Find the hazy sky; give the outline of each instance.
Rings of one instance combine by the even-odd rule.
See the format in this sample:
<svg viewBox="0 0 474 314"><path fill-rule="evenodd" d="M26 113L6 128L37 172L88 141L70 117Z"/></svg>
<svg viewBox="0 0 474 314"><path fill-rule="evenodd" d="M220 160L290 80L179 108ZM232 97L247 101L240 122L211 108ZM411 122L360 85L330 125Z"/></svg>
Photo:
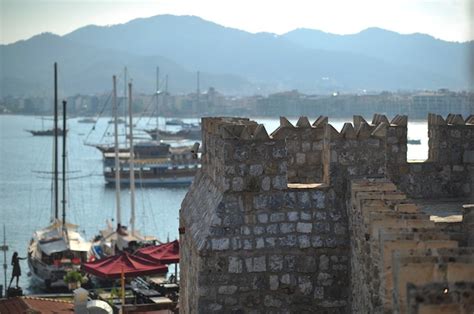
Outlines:
<svg viewBox="0 0 474 314"><path fill-rule="evenodd" d="M161 14L196 15L219 24L252 32L268 31L280 34L299 27L318 29L328 32L341 34L356 33L365 28L375 26L403 33L426 33L438 38L453 41L464 41L474 39L472 27L474 0L139 0L135 1L107 0L0 0L0 37L2 43L10 43L21 39L25 39L42 32L51 32L62 35L88 24L102 25L123 23L135 18L152 16Z"/></svg>

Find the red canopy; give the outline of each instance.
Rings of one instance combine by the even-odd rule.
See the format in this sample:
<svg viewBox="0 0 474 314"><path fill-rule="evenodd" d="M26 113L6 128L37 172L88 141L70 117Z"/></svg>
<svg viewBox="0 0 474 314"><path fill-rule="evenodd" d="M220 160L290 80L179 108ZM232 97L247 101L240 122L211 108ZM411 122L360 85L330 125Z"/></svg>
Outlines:
<svg viewBox="0 0 474 314"><path fill-rule="evenodd" d="M137 250L136 254L140 256L160 262L164 264L168 264L179 263L179 243L177 239L175 241L155 246L151 246L142 248Z"/></svg>
<svg viewBox="0 0 474 314"><path fill-rule="evenodd" d="M156 261L137 256L124 252L123 253L95 261L82 264L82 269L88 273L103 278L120 278L123 271L125 277L134 277L161 273L165 273L168 271L168 267Z"/></svg>

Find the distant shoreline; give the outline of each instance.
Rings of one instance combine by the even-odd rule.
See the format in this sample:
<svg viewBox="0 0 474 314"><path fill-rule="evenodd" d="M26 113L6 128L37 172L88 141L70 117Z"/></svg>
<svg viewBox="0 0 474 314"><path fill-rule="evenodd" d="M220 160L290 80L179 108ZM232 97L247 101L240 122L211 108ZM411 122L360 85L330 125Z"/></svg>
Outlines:
<svg viewBox="0 0 474 314"><path fill-rule="evenodd" d="M230 117L237 117L248 118L252 120L259 120L263 119L278 120L282 115L274 116L245 116L227 115L223 115L215 114L217 115L202 116L205 117L215 117L219 116ZM41 118L42 117L51 117L54 115L41 115L29 114L21 113L23 114L9 113L0 113L0 116L29 116ZM160 118L171 119L175 118L182 119L200 119L203 117L195 116L173 115L175 116L160 116ZM353 116L328 116L330 122L332 118L332 120L344 120L348 122L352 122ZM68 116L69 119L86 118L97 118L96 116L91 115L87 116ZM408 117L409 121L426 122L428 118L412 118ZM283 116L286 118L292 120L296 120L302 116ZM363 116L369 123L373 116ZM307 116L310 120L313 118L315 119L319 116ZM102 116L98 118L112 118L112 116ZM144 115L141 117L154 117L152 116ZM387 116L390 120L391 116ZM135 118L139 118L138 116Z"/></svg>

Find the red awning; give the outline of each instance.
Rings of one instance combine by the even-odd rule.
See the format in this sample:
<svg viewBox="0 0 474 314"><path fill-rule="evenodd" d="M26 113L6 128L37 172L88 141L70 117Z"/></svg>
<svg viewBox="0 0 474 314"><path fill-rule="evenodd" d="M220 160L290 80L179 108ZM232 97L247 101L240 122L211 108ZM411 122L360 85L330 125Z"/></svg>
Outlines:
<svg viewBox="0 0 474 314"><path fill-rule="evenodd" d="M179 243L177 239L175 241L155 246L151 246L142 248L137 250L136 254L140 256L160 262L164 264L168 264L179 263Z"/></svg>
<svg viewBox="0 0 474 314"><path fill-rule="evenodd" d="M123 253L87 263L82 264L82 269L86 272L102 278L120 278L123 271L125 277L133 277L157 274L160 273L165 273L168 271L168 267L154 260L147 259L143 257L132 255L124 251Z"/></svg>

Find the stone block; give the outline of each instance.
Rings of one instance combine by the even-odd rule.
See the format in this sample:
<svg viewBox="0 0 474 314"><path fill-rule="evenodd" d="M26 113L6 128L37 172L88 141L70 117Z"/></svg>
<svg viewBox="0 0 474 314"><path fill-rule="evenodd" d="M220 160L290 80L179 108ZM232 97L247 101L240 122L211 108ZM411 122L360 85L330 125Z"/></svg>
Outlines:
<svg viewBox="0 0 474 314"><path fill-rule="evenodd" d="M410 213L417 213L419 212L419 208L418 206L414 204L409 203L407 204L399 204L395 205L395 209L397 212Z"/></svg>
<svg viewBox="0 0 474 314"><path fill-rule="evenodd" d="M283 212L280 212L276 213L272 213L270 216L270 222L281 222L285 220L285 213Z"/></svg>
<svg viewBox="0 0 474 314"><path fill-rule="evenodd" d="M295 211L291 211L287 213L288 220L292 222L298 221L299 219L299 212Z"/></svg>
<svg viewBox="0 0 474 314"><path fill-rule="evenodd" d="M217 251L224 250L228 250L230 242L228 238L222 238L218 239L212 239L211 241L213 250L219 250Z"/></svg>
<svg viewBox="0 0 474 314"><path fill-rule="evenodd" d="M300 292L304 295L310 295L312 292L313 288L312 281L310 276L298 276L298 288Z"/></svg>
<svg viewBox="0 0 474 314"><path fill-rule="evenodd" d="M246 268L248 272L265 272L266 270L266 261L265 256L259 256L261 257L256 257L246 258L245 261Z"/></svg>
<svg viewBox="0 0 474 314"><path fill-rule="evenodd" d="M309 223L298 222L296 228L297 232L302 233L311 233L312 231L312 225L313 224Z"/></svg>
<svg viewBox="0 0 474 314"><path fill-rule="evenodd" d="M279 280L278 275L270 275L269 278L269 286L270 290L277 290L279 286Z"/></svg>
<svg viewBox="0 0 474 314"><path fill-rule="evenodd" d="M218 293L221 294L231 295L235 293L237 290L237 286L233 285L223 285L225 286L220 286L218 289Z"/></svg>
<svg viewBox="0 0 474 314"><path fill-rule="evenodd" d="M295 223L281 223L280 226L280 232L286 234L286 233L290 233L295 232L296 228Z"/></svg>
<svg viewBox="0 0 474 314"><path fill-rule="evenodd" d="M273 188L279 190L283 190L287 188L287 180L286 176L274 176L272 180Z"/></svg>
<svg viewBox="0 0 474 314"><path fill-rule="evenodd" d="M269 191L271 188L271 181L270 177L266 176L264 177L263 178L261 182L261 187L263 191Z"/></svg>
<svg viewBox="0 0 474 314"><path fill-rule="evenodd" d="M465 150L463 156L463 162L466 163L474 163L474 150Z"/></svg>
<svg viewBox="0 0 474 314"><path fill-rule="evenodd" d="M228 262L228 272L231 273L242 273L242 260L238 257L229 257Z"/></svg>
<svg viewBox="0 0 474 314"><path fill-rule="evenodd" d="M307 235L300 235L302 236L298 236L298 247L302 249L311 247L311 238Z"/></svg>
<svg viewBox="0 0 474 314"><path fill-rule="evenodd" d="M261 164L257 164L255 165L250 165L249 172L250 175L253 176L260 176L263 172L263 166Z"/></svg>
<svg viewBox="0 0 474 314"><path fill-rule="evenodd" d="M296 164L298 165L302 165L306 163L306 154L304 153L296 153L295 158L296 156Z"/></svg>
<svg viewBox="0 0 474 314"><path fill-rule="evenodd" d="M282 255L270 255L269 258L269 271L276 272L283 270L283 262L284 260Z"/></svg>
<svg viewBox="0 0 474 314"><path fill-rule="evenodd" d="M268 221L268 214L264 213L262 213L257 215L257 219L259 223L267 223Z"/></svg>

